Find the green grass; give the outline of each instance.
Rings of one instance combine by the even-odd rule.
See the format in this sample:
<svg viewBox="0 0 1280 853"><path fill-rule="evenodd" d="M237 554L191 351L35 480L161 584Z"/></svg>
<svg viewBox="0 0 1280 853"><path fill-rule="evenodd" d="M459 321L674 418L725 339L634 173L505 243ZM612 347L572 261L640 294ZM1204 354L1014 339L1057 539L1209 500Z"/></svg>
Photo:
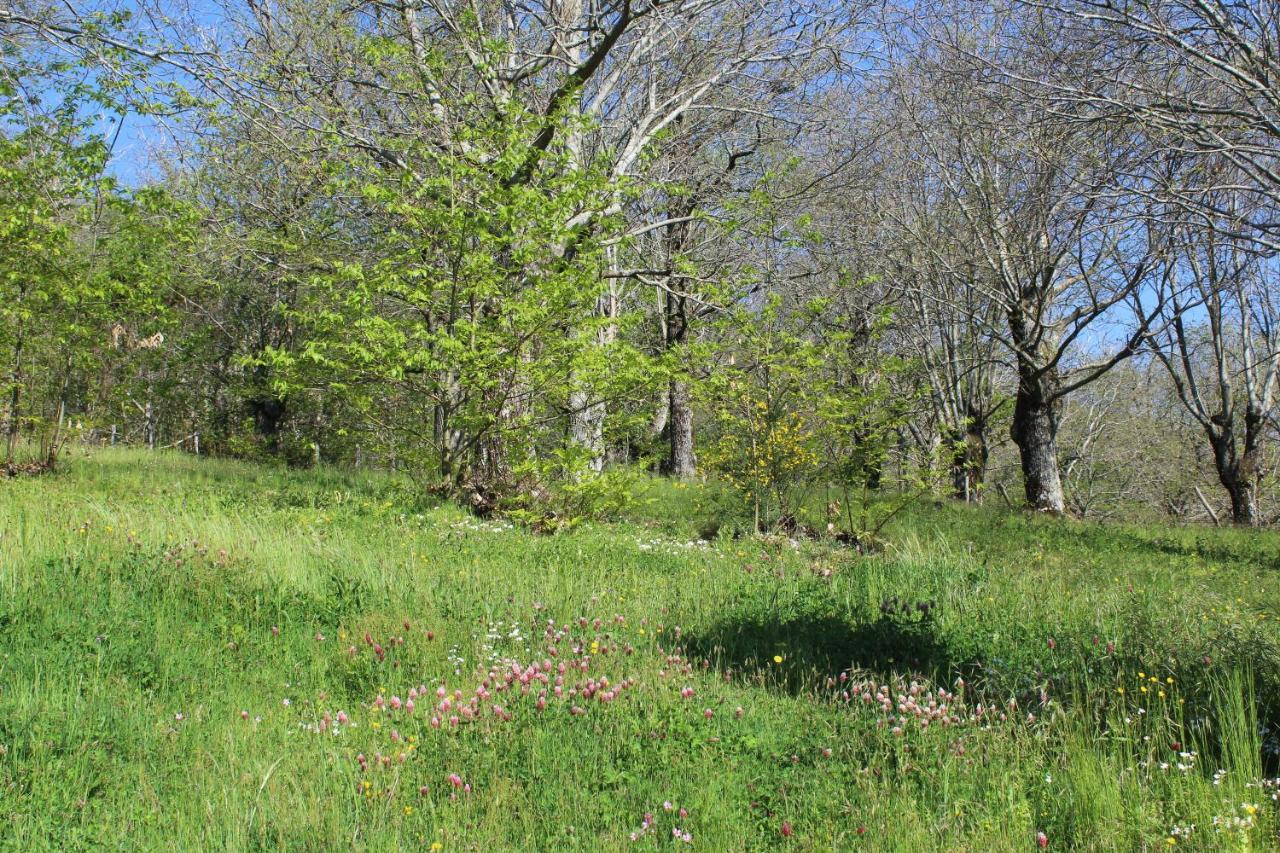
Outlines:
<svg viewBox="0 0 1280 853"><path fill-rule="evenodd" d="M98 847L122 849L266 848L623 849L651 813L641 845L683 847L676 826L700 849L1034 849L1040 831L1053 849L1137 850L1167 846L1174 827L1196 826L1177 846L1199 849L1265 848L1277 844L1275 768L1280 706L1280 536L1258 533L1090 525L925 503L893 520L882 554L743 538L690 544L724 500L708 490L654 482L631 522L546 537L472 519L456 508L420 500L406 483L382 474L287 470L120 450L71 461L58 475L0 481L0 844L15 849ZM570 662L561 697L490 688L476 722L431 727L438 685L472 697L492 667L503 685L510 662ZM945 688L951 721L930 724L856 697L855 684L893 685L891 707L915 680L922 704ZM421 684L428 688L412 713L375 708ZM567 695L577 684L608 677L591 699ZM342 710L350 722L315 730Z"/></svg>

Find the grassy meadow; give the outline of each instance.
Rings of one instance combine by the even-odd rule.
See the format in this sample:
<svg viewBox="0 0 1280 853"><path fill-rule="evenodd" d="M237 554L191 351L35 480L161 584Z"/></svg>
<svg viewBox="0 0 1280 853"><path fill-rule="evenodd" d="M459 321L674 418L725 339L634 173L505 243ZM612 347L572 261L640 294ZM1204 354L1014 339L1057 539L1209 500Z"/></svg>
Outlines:
<svg viewBox="0 0 1280 853"><path fill-rule="evenodd" d="M59 474L0 481L0 846L9 849L278 849L445 850L689 848L705 849L1034 850L1273 849L1280 841L1280 534L1223 530L1104 526L925 502L895 517L874 556L828 543L698 536L724 502L708 488L655 482L630 521L545 537L422 499L405 481L369 472L295 471L161 453L103 451L69 460Z"/></svg>

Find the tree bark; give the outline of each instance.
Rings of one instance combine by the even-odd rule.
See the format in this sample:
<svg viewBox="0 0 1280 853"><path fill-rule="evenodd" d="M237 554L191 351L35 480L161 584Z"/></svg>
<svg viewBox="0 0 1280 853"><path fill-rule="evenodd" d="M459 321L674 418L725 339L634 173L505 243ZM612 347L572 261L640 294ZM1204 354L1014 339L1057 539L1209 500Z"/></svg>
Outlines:
<svg viewBox="0 0 1280 853"><path fill-rule="evenodd" d="M144 408L144 435L145 441L149 450L155 450L157 434L155 412L152 402L148 400Z"/></svg>
<svg viewBox="0 0 1280 853"><path fill-rule="evenodd" d="M678 479L692 479L696 473L696 461L694 451L693 415L690 399L688 384L683 379L673 378L670 383L669 392L669 443L670 447L669 474Z"/></svg>
<svg viewBox="0 0 1280 853"><path fill-rule="evenodd" d="M662 394L658 398L647 429L648 439L655 440L666 432L668 424L670 411L670 391Z"/></svg>
<svg viewBox="0 0 1280 853"><path fill-rule="evenodd" d="M1040 370L1029 364L1023 363L1019 365L1019 382L1011 431L1011 437L1019 449L1026 499L1029 506L1038 511L1060 515L1065 513L1065 505L1058 463L1056 442L1059 401L1055 398L1056 373L1052 370Z"/></svg>
<svg viewBox="0 0 1280 853"><path fill-rule="evenodd" d="M592 402L590 392L580 389L572 392L570 396L570 437L573 444L588 451L590 455L588 465L591 470L598 472L603 471L605 456L604 425L606 414L606 404L602 401Z"/></svg>
<svg viewBox="0 0 1280 853"><path fill-rule="evenodd" d="M667 435L669 452L664 471L676 479L690 479L696 475L693 417L689 382L684 372L687 366L686 342L688 341L692 317L689 302L692 282L684 275L675 272L667 278L667 286L662 295L664 347L667 353L675 356L675 372L669 382ZM676 221L665 229L667 262L676 270L692 247L694 236L690 219L699 206L698 192L691 191L672 200L668 213Z"/></svg>
<svg viewBox="0 0 1280 853"><path fill-rule="evenodd" d="M599 398L599 389L585 385L581 385L570 393L569 408L569 423L570 439L572 443L590 452L589 468L597 473L603 470L606 457L606 448L604 427L608 408L606 402ZM614 318L618 315L616 301L611 289L598 297L595 307L595 315L607 321L595 331L596 343L606 348L617 339L617 326Z"/></svg>
<svg viewBox="0 0 1280 853"><path fill-rule="evenodd" d="M979 417L973 415L965 428L954 433L955 447L952 463L953 495L955 499L970 503L981 503L981 487L985 480L985 473L989 458L989 447L986 436L986 425Z"/></svg>
<svg viewBox="0 0 1280 853"><path fill-rule="evenodd" d="M1235 419L1230 415L1216 415L1206 429L1214 456L1215 467L1222 485L1230 498L1233 524L1244 526L1256 526L1259 522L1257 499L1259 467L1257 462L1264 420L1259 412L1246 411L1243 440L1243 453L1239 452Z"/></svg>
<svg viewBox="0 0 1280 853"><path fill-rule="evenodd" d="M1232 484L1228 490L1231 498L1232 514L1233 523L1242 526L1254 526L1258 525L1257 491L1255 483L1247 479L1242 479Z"/></svg>
<svg viewBox="0 0 1280 853"><path fill-rule="evenodd" d="M694 478L696 471L696 462L694 451L693 415L688 381L680 373L684 365L679 365L669 383L668 394L668 417L667 430L669 449L666 471L669 475L678 479ZM683 349L689 326L687 299L682 292L668 292L665 297L667 339L665 343L669 352L679 353ZM680 280L672 278L672 284Z"/></svg>

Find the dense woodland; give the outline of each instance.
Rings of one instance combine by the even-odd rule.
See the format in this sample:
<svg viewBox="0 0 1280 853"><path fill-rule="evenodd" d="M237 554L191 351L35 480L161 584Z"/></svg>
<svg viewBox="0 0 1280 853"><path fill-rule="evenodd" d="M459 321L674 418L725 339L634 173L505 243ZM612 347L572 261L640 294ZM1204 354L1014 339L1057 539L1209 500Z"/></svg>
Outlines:
<svg viewBox="0 0 1280 853"><path fill-rule="evenodd" d="M1280 514L1280 265L1280 5L1272 0L1049 0L891 4L805 0L223 0L72 3L9 0L0 11L0 416L8 465L89 444L118 443L251 458L393 467L478 507L544 520L607 514L639 472L714 479L736 494L756 527L794 526L809 506L841 530L875 523L850 507L930 496L1024 504L1047 513L1269 524ZM152 130L146 159L120 178L119 128L142 122Z"/></svg>

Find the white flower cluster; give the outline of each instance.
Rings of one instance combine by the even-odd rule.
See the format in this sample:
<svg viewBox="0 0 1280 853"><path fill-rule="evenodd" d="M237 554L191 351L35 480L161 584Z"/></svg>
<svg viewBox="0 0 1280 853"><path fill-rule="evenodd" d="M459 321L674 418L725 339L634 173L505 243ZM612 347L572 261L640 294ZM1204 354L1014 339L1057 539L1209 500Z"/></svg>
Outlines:
<svg viewBox="0 0 1280 853"><path fill-rule="evenodd" d="M485 662L488 666L518 662L515 653L523 651L526 661L532 652L531 646L520 625L515 622L509 624L501 619L486 627L485 640L480 646ZM475 634L472 639L480 639Z"/></svg>

